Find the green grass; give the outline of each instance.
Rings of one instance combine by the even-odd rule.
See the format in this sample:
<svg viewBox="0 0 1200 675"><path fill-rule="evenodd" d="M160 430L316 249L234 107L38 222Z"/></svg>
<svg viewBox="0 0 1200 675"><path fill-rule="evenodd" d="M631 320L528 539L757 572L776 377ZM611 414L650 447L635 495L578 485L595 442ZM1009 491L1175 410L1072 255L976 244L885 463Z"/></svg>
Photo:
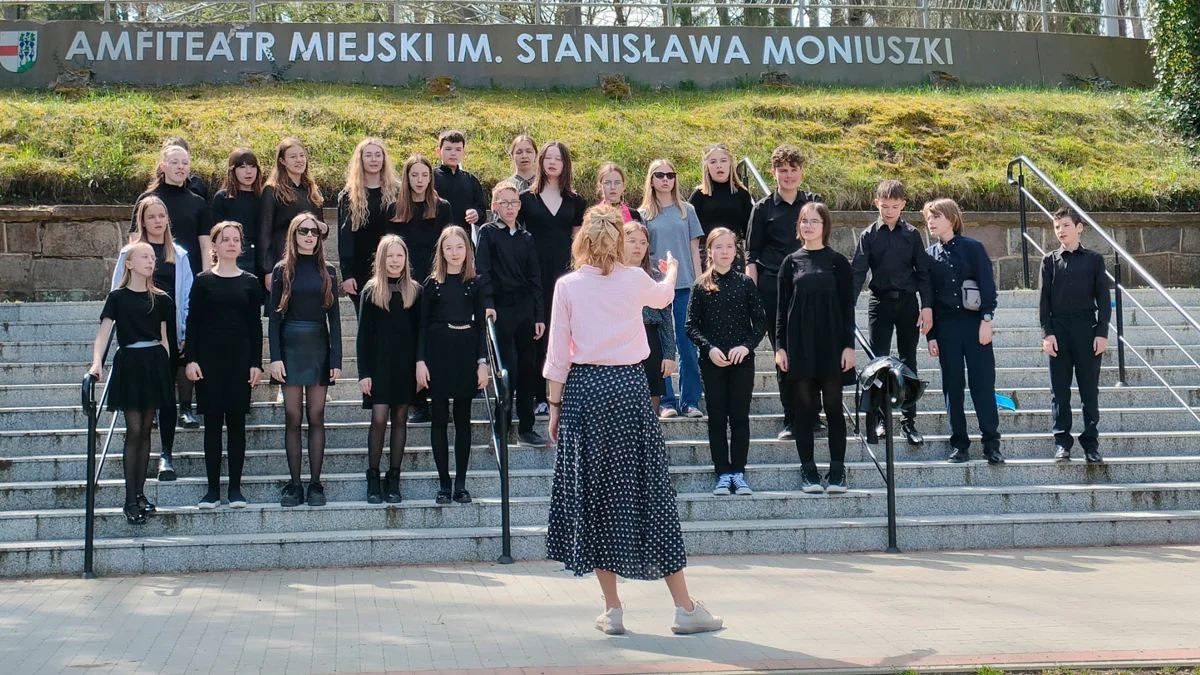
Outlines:
<svg viewBox="0 0 1200 675"><path fill-rule="evenodd" d="M294 83L252 88L234 85L160 89L98 89L77 97L7 90L0 99L0 203L128 203L140 192L154 167L161 138L181 134L193 145L195 172L216 181L230 149L250 144L269 165L275 143L284 135L299 135L309 147L315 174L327 197L340 190L349 153L365 134L385 137L399 162L410 151L432 156L438 130L459 127L469 135L467 165L487 186L511 173L505 153L511 136L526 131L541 141L557 138L569 144L576 159L577 186L591 198L597 165L610 158L628 169L636 198L649 160L662 156L676 161L686 187L698 183L700 152L710 142L725 142L740 156L749 155L762 170L774 145L790 141L802 146L811 161L804 182L839 208L868 208L874 185L884 178L899 178L908 184L912 202L948 195L970 209L1008 209L1015 203L1015 191L1005 183L1006 162L1022 152L1035 160L1085 208L1100 210L1200 210L1200 166L1179 137L1165 129L1151 95L1137 92L1068 92L1024 89L878 90L795 87L779 90L747 88L712 91L635 89L631 101L612 101L595 91L547 92L462 89L452 98L436 99L422 89Z"/></svg>

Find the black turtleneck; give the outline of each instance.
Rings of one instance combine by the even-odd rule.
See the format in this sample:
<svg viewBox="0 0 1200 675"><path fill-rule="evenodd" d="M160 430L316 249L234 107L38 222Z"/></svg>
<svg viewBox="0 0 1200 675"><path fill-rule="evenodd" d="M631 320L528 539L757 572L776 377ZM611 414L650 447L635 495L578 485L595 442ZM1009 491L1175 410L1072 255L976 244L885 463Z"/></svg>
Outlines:
<svg viewBox="0 0 1200 675"><path fill-rule="evenodd" d="M746 234L753 205L752 197L747 189L739 189L736 193L731 191L730 181L720 183L713 181L712 186L712 195L705 195L698 186L688 199L695 209L706 237L716 227L725 227L733 231L737 236L739 241L745 241Z"/></svg>
<svg viewBox="0 0 1200 675"><path fill-rule="evenodd" d="M306 212L312 213L323 222L321 206L313 202L309 197L307 190L300 186L286 185L294 198L289 204L279 199L273 186L265 186L261 197L259 240L258 252L261 260L261 269L271 270L282 257L288 229L293 217Z"/></svg>
<svg viewBox="0 0 1200 675"><path fill-rule="evenodd" d="M134 216L131 220L130 232L136 231L136 204L149 196L156 196L163 201L167 209L172 236L188 253L189 262L194 274L199 274L201 266L200 236L207 236L213 225L212 216L208 205L204 199L186 187L163 183L154 189L139 196L134 208Z"/></svg>
<svg viewBox="0 0 1200 675"><path fill-rule="evenodd" d="M302 255L298 257L286 312L279 312L284 275L284 264L281 260L273 269L271 281L269 325L270 361L282 361L280 331L281 322L289 320L327 322L330 347L330 368L340 369L342 364L341 323L339 309L339 286L334 266L326 264L326 268L331 280L332 302L328 308L323 307L323 280L318 267L316 255Z"/></svg>
<svg viewBox="0 0 1200 675"><path fill-rule="evenodd" d="M259 236L259 229L260 197L252 191L239 189L234 196L230 196L226 190L219 190L214 197L212 205L213 224L225 221L233 221L242 225L245 241L257 243Z"/></svg>

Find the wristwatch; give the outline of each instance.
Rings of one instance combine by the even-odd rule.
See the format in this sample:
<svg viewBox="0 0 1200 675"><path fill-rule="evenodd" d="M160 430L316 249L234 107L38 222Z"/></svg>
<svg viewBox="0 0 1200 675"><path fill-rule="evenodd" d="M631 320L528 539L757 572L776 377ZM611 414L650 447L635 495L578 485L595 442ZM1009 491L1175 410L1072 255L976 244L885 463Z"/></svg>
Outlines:
<svg viewBox="0 0 1200 675"><path fill-rule="evenodd" d="M986 322L992 322L993 320L993 314L989 313L986 313L982 315L982 320Z"/></svg>

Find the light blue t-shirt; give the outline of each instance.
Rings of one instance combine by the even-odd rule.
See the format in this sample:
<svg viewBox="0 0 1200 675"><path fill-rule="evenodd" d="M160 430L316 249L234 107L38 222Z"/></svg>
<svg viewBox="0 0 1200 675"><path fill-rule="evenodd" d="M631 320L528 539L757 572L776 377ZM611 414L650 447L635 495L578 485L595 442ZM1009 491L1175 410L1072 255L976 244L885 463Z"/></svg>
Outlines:
<svg viewBox="0 0 1200 675"><path fill-rule="evenodd" d="M656 267L659 261L665 259L668 251L679 261L676 289L689 289L694 285L698 271L694 268L691 250L691 240L704 237L703 229L692 205L684 201L682 213L679 207L672 205L664 208L657 218L644 220L650 234L649 254ZM646 214L643 210L642 215L646 219Z"/></svg>

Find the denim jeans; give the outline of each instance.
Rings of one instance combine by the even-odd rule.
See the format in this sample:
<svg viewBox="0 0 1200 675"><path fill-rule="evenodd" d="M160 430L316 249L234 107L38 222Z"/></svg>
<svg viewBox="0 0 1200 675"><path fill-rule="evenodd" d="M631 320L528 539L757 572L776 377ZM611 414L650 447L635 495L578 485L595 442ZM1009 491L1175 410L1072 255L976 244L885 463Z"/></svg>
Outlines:
<svg viewBox="0 0 1200 675"><path fill-rule="evenodd" d="M691 289L676 289L673 303L673 315L678 354L677 359L677 368L680 377L681 391L678 400L675 394L672 381L669 377L666 382L666 393L661 399L660 405L664 407L677 407L680 411L689 406L698 408L702 393L702 388L697 356L697 351L695 346L686 335L686 326L687 308L690 297Z"/></svg>

